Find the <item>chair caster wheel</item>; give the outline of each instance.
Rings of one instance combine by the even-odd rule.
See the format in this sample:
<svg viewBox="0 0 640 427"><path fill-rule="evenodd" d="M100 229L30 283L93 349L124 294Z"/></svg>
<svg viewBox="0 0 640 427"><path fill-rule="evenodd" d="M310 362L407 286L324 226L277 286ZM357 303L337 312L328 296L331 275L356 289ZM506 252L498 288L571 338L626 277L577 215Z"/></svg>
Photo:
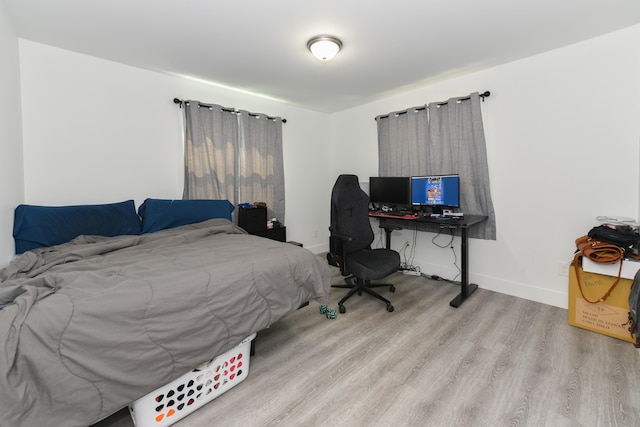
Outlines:
<svg viewBox="0 0 640 427"><path fill-rule="evenodd" d="M394 289L396 288L392 285L389 286L389 291L393 293L394 293L396 289Z"/></svg>
<svg viewBox="0 0 640 427"><path fill-rule="evenodd" d="M394 311L394 307L390 304L387 304L387 310L388 312L392 312Z"/></svg>
<svg viewBox="0 0 640 427"><path fill-rule="evenodd" d="M346 307L342 305L340 305L339 308L339 312L343 314L346 313Z"/></svg>
<svg viewBox="0 0 640 427"><path fill-rule="evenodd" d="M334 309L329 309L328 306L324 305L321 305L320 308L320 313L326 315L327 318L330 319L335 319L337 316L336 310Z"/></svg>

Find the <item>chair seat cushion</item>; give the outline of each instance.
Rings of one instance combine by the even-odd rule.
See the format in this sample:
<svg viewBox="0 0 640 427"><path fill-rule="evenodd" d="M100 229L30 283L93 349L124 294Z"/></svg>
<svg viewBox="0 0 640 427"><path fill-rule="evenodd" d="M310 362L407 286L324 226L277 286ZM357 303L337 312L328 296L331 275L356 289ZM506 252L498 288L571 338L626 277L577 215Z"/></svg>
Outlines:
<svg viewBox="0 0 640 427"><path fill-rule="evenodd" d="M400 264L400 256L396 251L379 248L380 249L365 249L349 254L347 258L347 270L356 277L365 280L376 280L384 278L388 276L399 268Z"/></svg>

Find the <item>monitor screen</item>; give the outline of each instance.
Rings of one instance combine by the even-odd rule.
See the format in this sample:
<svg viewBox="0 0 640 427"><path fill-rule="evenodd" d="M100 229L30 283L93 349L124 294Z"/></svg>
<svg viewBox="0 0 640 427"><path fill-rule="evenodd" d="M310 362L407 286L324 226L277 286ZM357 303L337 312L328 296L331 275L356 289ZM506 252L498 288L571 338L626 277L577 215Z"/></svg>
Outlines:
<svg viewBox="0 0 640 427"><path fill-rule="evenodd" d="M370 202L391 207L398 207L402 206L407 207L411 205L411 181L410 177L370 177L369 182L369 196Z"/></svg>
<svg viewBox="0 0 640 427"><path fill-rule="evenodd" d="M453 174L451 175L415 176L411 177L411 203L415 206L437 206L460 207L460 192L459 175Z"/></svg>

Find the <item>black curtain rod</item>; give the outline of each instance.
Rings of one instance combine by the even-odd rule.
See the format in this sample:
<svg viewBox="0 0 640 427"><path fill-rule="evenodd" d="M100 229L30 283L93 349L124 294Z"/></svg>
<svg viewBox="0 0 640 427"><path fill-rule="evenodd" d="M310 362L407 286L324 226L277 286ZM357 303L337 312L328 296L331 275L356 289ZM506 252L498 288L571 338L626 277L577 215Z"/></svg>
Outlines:
<svg viewBox="0 0 640 427"><path fill-rule="evenodd" d="M484 91L484 92L479 94L479 95L482 100L483 103L485 99L485 98L490 96L490 91ZM412 108L415 111L419 111L424 110L428 108L427 106ZM405 114L412 109L409 109L402 111L393 114L397 115L400 115ZM457 99L460 101L470 100L470 96L466 96L468 97L463 97ZM387 118L390 116L388 115L382 115L384 116L379 116L374 119L375 120ZM437 103L437 105L445 105L449 102L448 101L444 101L446 102Z"/></svg>
<svg viewBox="0 0 640 427"><path fill-rule="evenodd" d="M173 101L174 103L179 105L180 109L182 107L185 102L185 101L174 97ZM238 112L235 109L222 107L222 111L230 112L234 113ZM198 105L201 107L209 108L212 106L205 104L199 103ZM249 113L249 115L253 117L257 117L261 115L259 114ZM274 120L275 120L275 117L267 116L266 115L267 119ZM286 123L287 121L285 118L281 119L282 123Z"/></svg>

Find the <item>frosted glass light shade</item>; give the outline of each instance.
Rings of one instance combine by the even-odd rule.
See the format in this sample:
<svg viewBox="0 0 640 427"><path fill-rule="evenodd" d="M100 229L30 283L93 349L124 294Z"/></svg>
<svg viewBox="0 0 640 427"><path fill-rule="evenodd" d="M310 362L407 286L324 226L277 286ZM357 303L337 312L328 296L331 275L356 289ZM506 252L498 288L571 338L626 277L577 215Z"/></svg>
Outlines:
<svg viewBox="0 0 640 427"><path fill-rule="evenodd" d="M318 36L311 39L307 44L308 48L316 58L324 62L331 60L339 52L342 47L341 41L334 36Z"/></svg>

